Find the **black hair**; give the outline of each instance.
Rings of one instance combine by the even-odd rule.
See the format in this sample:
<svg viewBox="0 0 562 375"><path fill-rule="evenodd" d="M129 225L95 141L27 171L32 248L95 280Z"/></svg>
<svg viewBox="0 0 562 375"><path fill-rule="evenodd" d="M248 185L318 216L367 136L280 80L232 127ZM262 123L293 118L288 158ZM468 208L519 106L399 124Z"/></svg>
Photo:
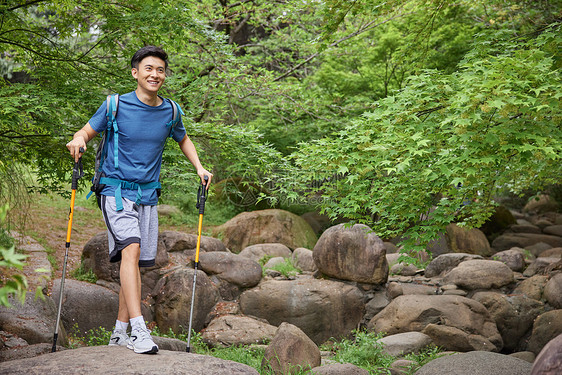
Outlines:
<svg viewBox="0 0 562 375"><path fill-rule="evenodd" d="M145 58L149 56L153 56L162 59L165 63L165 68L167 71L168 65L168 56L166 52L162 48L150 45L143 47L136 52L133 56L131 60L131 68L138 68L139 63Z"/></svg>

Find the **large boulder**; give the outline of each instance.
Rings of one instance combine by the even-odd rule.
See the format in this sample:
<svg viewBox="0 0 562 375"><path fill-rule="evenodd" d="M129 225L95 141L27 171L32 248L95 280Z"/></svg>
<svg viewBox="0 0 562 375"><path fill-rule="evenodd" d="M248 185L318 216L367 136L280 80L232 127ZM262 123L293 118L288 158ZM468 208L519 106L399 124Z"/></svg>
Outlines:
<svg viewBox="0 0 562 375"><path fill-rule="evenodd" d="M493 259L501 262L505 264L512 270L516 272L521 272L525 267L525 257L522 251L515 249L511 249L509 250L505 250L494 254Z"/></svg>
<svg viewBox="0 0 562 375"><path fill-rule="evenodd" d="M114 282L119 282L120 278L119 273L120 267L120 263L109 263L108 247L109 249L108 240L108 235L107 231L102 231L90 239L84 246L82 254L82 263L85 270L92 270L98 279Z"/></svg>
<svg viewBox="0 0 562 375"><path fill-rule="evenodd" d="M522 294L528 297L536 300L541 301L543 297L543 292L546 284L548 280L548 276L540 275L535 275L520 282L517 286L513 291L513 294Z"/></svg>
<svg viewBox="0 0 562 375"><path fill-rule="evenodd" d="M106 230L97 234L88 241L83 248L82 257L82 263L85 270L92 270L98 279L113 282L120 282L120 262L114 263L109 263L109 255L108 234ZM156 264L152 267L141 267L141 273L143 276L143 296L146 296L147 292L153 288L157 281L158 269L168 264L168 253L162 240L159 237L157 248Z"/></svg>
<svg viewBox="0 0 562 375"><path fill-rule="evenodd" d="M197 239L198 235L176 231L164 231L159 233L159 238L163 243L168 253L169 252L192 252L196 249ZM222 252L226 251L226 247L219 239L206 236L201 236L200 249L201 252Z"/></svg>
<svg viewBox="0 0 562 375"><path fill-rule="evenodd" d="M277 330L277 327L256 319L250 317L233 315L225 315L214 318L203 331L201 336L204 342L214 347L226 347L234 345L266 344L273 339Z"/></svg>
<svg viewBox="0 0 562 375"><path fill-rule="evenodd" d="M562 309L562 273L558 273L551 278L546 284L544 291L544 296L550 305L557 309Z"/></svg>
<svg viewBox="0 0 562 375"><path fill-rule="evenodd" d="M317 237L310 225L302 218L290 212L278 209L267 209L258 211L246 212L239 214L224 224L216 228L215 235L223 239L224 244L233 252L238 253L247 246L255 244L266 243L281 243L292 249L300 247L312 248L316 242Z"/></svg>
<svg viewBox="0 0 562 375"><path fill-rule="evenodd" d="M443 254L438 256L429 263L425 270L425 277L430 278L442 275L448 272L459 265L462 262L469 260L483 260L484 258L479 255L463 253L452 253L448 254Z"/></svg>
<svg viewBox="0 0 562 375"><path fill-rule="evenodd" d="M532 368L531 375L557 375L562 374L562 333L549 342L541 351L537 357Z"/></svg>
<svg viewBox="0 0 562 375"><path fill-rule="evenodd" d="M489 243L485 235L481 230L475 228L469 229L460 227L456 224L452 223L446 227L446 231L449 241L449 245L452 251L458 253L466 253L486 256L490 256L492 253Z"/></svg>
<svg viewBox="0 0 562 375"><path fill-rule="evenodd" d="M292 251L285 245L278 243L265 243L261 244L251 245L243 249L239 254L239 255L252 260L259 263L264 257L279 257L288 258L292 257Z"/></svg>
<svg viewBox="0 0 562 375"><path fill-rule="evenodd" d="M528 345L528 350L538 355L539 353L549 341L562 333L562 309L559 309L546 312L538 316L533 325L532 333Z"/></svg>
<svg viewBox="0 0 562 375"><path fill-rule="evenodd" d="M495 322L487 310L481 303L465 297L449 295L403 295L395 299L369 322L367 327L378 333L394 334L414 331L424 333L431 337L435 344L447 350L469 351L474 350L501 351L503 344L502 339Z"/></svg>
<svg viewBox="0 0 562 375"><path fill-rule="evenodd" d="M562 247L562 237L546 234L524 233L504 233L492 241L492 246L496 251L507 250L516 247L524 248L540 242L546 243L552 247Z"/></svg>
<svg viewBox="0 0 562 375"><path fill-rule="evenodd" d="M421 367L415 374L418 375L481 375L529 375L532 365L528 362L524 360L510 356L497 353L492 353L485 351L473 351L468 353L461 353L450 355L446 355L433 360Z"/></svg>
<svg viewBox="0 0 562 375"><path fill-rule="evenodd" d="M522 295L506 295L494 292L476 292L472 298L485 306L495 321L504 343L504 350L513 351L519 348L519 343L528 331L532 328L535 318L543 312L544 307L542 303Z"/></svg>
<svg viewBox="0 0 562 375"><path fill-rule="evenodd" d="M69 375L83 374L94 375L104 375L118 372L124 375L178 374L205 375L258 375L257 371L249 366L239 363L220 359L215 357L175 351L160 350L157 355L139 355L124 347L94 346L80 348L73 350L67 350L31 358L0 363L0 373L15 375L46 374Z"/></svg>
<svg viewBox="0 0 562 375"><path fill-rule="evenodd" d="M225 252L211 252L209 253L201 253L199 258L201 269L209 275L215 275L220 279L244 288L252 287L258 284L262 276L262 268L258 263L248 258L243 257L239 255Z"/></svg>
<svg viewBox="0 0 562 375"><path fill-rule="evenodd" d="M108 330L112 330L114 326L118 311L119 301L118 293L104 287L86 282L69 279L65 280L61 313L61 319L67 329L71 331L76 325L81 334L95 328L102 327ZM60 278L53 281L53 300L58 302L60 293ZM148 321L152 321L153 315L150 309L146 304L141 302L142 311L144 319Z"/></svg>
<svg viewBox="0 0 562 375"><path fill-rule="evenodd" d="M347 228L344 223L328 228L321 236L313 250L313 257L316 265L321 273L337 279L374 284L381 284L387 281L389 271L384 243L368 226L357 224Z"/></svg>
<svg viewBox="0 0 562 375"><path fill-rule="evenodd" d="M494 234L499 233L504 231L512 225L516 225L516 220L513 214L504 206L497 206L494 212L490 218L479 228L485 235L490 236Z"/></svg>
<svg viewBox="0 0 562 375"><path fill-rule="evenodd" d="M558 202L553 198L546 194L542 194L537 196L530 200L525 206L523 210L525 212L538 214L542 213L551 212L556 212L559 206Z"/></svg>
<svg viewBox="0 0 562 375"><path fill-rule="evenodd" d="M5 331L18 336L30 344L48 343L52 344L56 321L58 307L50 296L45 296L35 299L33 293L27 293L23 305L17 300L10 295L8 301L12 304L11 308L0 306L0 330ZM65 327L60 323L58 334L58 339L57 344L65 346L67 343L67 339Z"/></svg>
<svg viewBox="0 0 562 375"><path fill-rule="evenodd" d="M320 350L315 344L304 332L294 325L287 323L282 323L279 327L273 339L266 349L264 355L262 362L262 367L271 371L276 375L281 375L300 374L320 365L321 361Z"/></svg>
<svg viewBox="0 0 562 375"><path fill-rule="evenodd" d="M189 325L194 270L186 267L177 267L161 278L154 290L153 294L156 302L155 313L155 320L158 326L164 333L171 329L178 334L182 328L186 331ZM194 331L199 331L204 328L206 317L219 299L219 294L217 289L211 282L208 276L202 271L198 270L197 275L195 288L194 315L192 319L193 327Z"/></svg>
<svg viewBox="0 0 562 375"><path fill-rule="evenodd" d="M348 335L359 323L363 317L365 308L361 291L355 286L333 281L313 279L298 279L296 280L272 280L263 282L256 287L245 291L240 297L240 303L241 311L245 314L265 319L271 324L277 326L284 322L291 323L303 330L316 344L320 344L332 337L336 338Z"/></svg>
<svg viewBox="0 0 562 375"><path fill-rule="evenodd" d="M474 290L475 289L486 289L499 288L508 285L514 281L513 271L509 267L503 263L498 261L480 260L470 260L461 263L447 274L443 280L446 283L452 283L464 289Z"/></svg>

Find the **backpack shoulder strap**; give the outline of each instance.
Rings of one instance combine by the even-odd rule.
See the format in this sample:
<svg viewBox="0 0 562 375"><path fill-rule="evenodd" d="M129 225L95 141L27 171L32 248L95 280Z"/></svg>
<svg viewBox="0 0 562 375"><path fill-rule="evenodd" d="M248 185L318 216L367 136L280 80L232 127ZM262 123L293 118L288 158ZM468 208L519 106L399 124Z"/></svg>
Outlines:
<svg viewBox="0 0 562 375"><path fill-rule="evenodd" d="M115 94L113 95L108 95L107 97L106 104L107 132L106 137L109 138L109 130L113 130L114 142L114 165L117 170L118 168L118 127L116 118L119 105L119 94Z"/></svg>
<svg viewBox="0 0 562 375"><path fill-rule="evenodd" d="M172 120L165 125L170 128L169 137L172 137L174 128L180 121L181 117L184 113L179 105L174 101L170 99L165 99L171 104L172 108Z"/></svg>

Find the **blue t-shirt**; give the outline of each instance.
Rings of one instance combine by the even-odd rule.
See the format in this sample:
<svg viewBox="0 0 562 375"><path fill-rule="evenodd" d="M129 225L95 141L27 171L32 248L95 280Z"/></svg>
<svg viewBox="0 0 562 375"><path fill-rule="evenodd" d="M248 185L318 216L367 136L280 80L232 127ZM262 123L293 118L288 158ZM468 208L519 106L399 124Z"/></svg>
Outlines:
<svg viewBox="0 0 562 375"><path fill-rule="evenodd" d="M153 107L141 102L134 91L120 96L116 119L118 127L118 169L115 169L114 156L114 141L113 130L110 134L107 145L107 151L102 170L106 177L137 183L147 183L159 180L163 151L171 128L166 126L172 120L173 114L172 104L165 99L161 105ZM96 132L100 133L107 129L107 105L105 101L89 121L90 125ZM158 197L155 189L143 189L141 203L147 205L157 205ZM174 127L172 138L179 143L186 136L186 131L181 120ZM122 189L122 197L135 201L137 197L137 190ZM101 194L113 196L117 187L106 185Z"/></svg>

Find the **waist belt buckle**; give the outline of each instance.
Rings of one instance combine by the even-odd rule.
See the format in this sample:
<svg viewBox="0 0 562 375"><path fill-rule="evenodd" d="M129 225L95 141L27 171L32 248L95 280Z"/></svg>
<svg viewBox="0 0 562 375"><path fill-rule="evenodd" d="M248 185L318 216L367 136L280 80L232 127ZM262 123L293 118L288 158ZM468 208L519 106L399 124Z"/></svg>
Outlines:
<svg viewBox="0 0 562 375"><path fill-rule="evenodd" d="M125 189L133 190L137 188L137 184L133 182L123 181L121 182L121 186L124 190Z"/></svg>

